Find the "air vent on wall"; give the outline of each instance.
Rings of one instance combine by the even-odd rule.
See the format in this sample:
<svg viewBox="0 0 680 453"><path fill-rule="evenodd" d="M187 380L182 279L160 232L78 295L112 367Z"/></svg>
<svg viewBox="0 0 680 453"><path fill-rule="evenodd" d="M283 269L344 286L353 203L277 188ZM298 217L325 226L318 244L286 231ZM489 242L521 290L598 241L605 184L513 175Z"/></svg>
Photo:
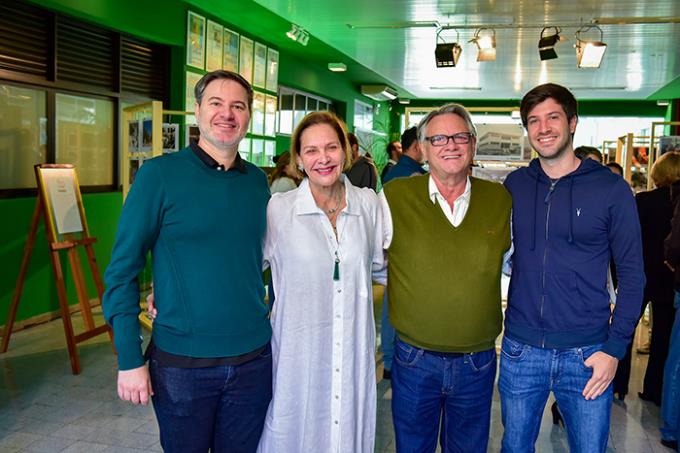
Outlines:
<svg viewBox="0 0 680 453"><path fill-rule="evenodd" d="M365 96L377 101L385 101L397 99L398 93L396 90L386 85L361 85L361 93Z"/></svg>

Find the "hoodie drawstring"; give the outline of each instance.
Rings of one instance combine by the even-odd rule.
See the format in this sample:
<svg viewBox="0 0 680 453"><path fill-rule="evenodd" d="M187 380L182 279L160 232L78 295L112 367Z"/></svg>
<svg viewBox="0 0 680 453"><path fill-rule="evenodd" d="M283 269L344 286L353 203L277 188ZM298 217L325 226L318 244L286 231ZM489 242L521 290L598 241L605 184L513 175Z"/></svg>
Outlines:
<svg viewBox="0 0 680 453"><path fill-rule="evenodd" d="M570 180L569 191L569 226L568 243L572 245L574 240L573 237L574 218L573 205L573 191L574 179L572 175L569 179Z"/></svg>

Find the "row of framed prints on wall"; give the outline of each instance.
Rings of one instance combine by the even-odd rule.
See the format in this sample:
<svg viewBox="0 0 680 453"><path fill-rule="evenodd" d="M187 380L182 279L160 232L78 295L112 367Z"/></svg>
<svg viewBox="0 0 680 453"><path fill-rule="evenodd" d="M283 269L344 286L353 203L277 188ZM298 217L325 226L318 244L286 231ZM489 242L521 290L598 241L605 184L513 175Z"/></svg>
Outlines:
<svg viewBox="0 0 680 453"><path fill-rule="evenodd" d="M152 121L150 117L145 119L128 121L128 153L150 153L152 150ZM179 151L179 129L180 125L175 123L163 123L162 128L162 148L164 153ZM190 137L187 135L187 145Z"/></svg>
<svg viewBox="0 0 680 453"><path fill-rule="evenodd" d="M278 51L235 32L194 12L188 11L187 25L186 64L197 69L208 71L223 69L238 72L255 87L273 92L277 92L279 56Z"/></svg>

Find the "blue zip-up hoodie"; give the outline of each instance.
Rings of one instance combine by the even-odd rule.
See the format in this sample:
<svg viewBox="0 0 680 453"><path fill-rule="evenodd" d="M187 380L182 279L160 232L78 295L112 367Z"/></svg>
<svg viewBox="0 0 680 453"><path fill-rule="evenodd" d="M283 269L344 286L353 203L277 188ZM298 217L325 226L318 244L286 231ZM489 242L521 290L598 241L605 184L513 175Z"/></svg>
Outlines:
<svg viewBox="0 0 680 453"><path fill-rule="evenodd" d="M603 351L619 359L623 358L639 317L645 280L644 276L640 226L634 197L627 183L604 166L590 159L583 160L575 171L553 182L544 172L537 158L527 167L519 169L508 175L505 185L513 197L513 236L514 250L505 325L505 335L530 345L547 348L569 348L604 343ZM618 280L618 295L613 315L606 286L610 257L615 261Z"/></svg>

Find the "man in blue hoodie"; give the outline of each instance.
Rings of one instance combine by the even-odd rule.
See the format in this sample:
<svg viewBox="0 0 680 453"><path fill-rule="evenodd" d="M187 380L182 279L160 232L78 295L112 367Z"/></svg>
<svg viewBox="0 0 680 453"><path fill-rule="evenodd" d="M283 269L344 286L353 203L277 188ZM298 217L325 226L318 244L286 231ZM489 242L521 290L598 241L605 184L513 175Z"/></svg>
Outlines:
<svg viewBox="0 0 680 453"><path fill-rule="evenodd" d="M620 359L624 356L637 322L642 300L644 281L640 228L634 198L626 181L591 159L580 160L574 153L572 141L577 123L577 102L571 92L562 86L548 83L534 88L522 99L520 112L531 145L540 156L527 166L508 175L505 184L512 196L514 251L502 349L499 382L504 433L502 444L502 452L533 452L546 402L552 390L564 417L571 452L602 452L606 451L613 393L611 383ZM616 306L612 313L606 284L610 256L616 265L619 286Z"/></svg>

